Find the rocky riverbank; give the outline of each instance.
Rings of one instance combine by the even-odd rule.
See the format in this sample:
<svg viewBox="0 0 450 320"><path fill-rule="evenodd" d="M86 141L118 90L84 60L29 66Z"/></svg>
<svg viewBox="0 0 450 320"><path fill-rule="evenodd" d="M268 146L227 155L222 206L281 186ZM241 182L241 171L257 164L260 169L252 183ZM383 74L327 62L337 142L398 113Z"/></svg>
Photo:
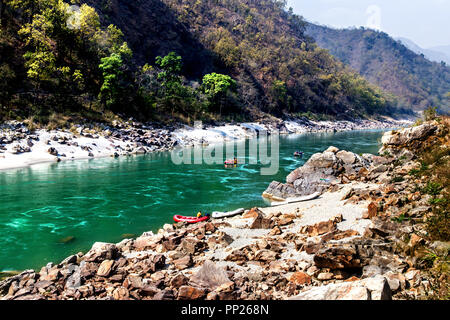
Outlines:
<svg viewBox="0 0 450 320"><path fill-rule="evenodd" d="M74 254L58 264L50 263L38 271L28 270L0 282L0 295L6 300L45 299L90 299L125 300L129 299L182 300L205 299L209 300L240 299L342 300L422 299L433 293L433 283L423 266L428 250L448 256L449 242L429 241L423 217L431 216L430 195L423 191L427 181L412 174L420 166L415 153L421 145L437 143L446 127L436 122L385 134L383 138L382 156L356 154L333 147L312 156L304 166L292 172L285 183L273 182L263 195L279 200L316 191L323 192L319 199L273 207L247 209L243 215L192 225L180 224L166 225L155 234L148 232L135 239L126 239L117 244L95 243L87 253Z"/></svg>
<svg viewBox="0 0 450 320"><path fill-rule="evenodd" d="M125 156L170 150L176 147L186 147L224 142L256 137L262 131L285 134L313 132L333 132L355 130L400 127L408 123L407 119L403 121L388 120L382 121L356 120L352 122L347 121L327 122L315 122L307 120L288 121L276 120L257 123L225 124L214 126L189 127L181 124L163 127L154 123L139 123L131 119L127 121L114 121L108 125L98 123L81 125L74 125L69 129L57 129L53 130L41 129L31 129L23 122L11 121L0 125L0 170L24 167L39 163L105 157L114 157Z"/></svg>

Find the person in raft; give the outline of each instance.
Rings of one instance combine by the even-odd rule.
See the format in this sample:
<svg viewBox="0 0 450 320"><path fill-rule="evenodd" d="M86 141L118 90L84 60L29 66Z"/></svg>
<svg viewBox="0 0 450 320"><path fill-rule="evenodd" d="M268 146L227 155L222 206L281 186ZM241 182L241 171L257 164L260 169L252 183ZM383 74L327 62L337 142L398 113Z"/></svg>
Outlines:
<svg viewBox="0 0 450 320"><path fill-rule="evenodd" d="M236 157L234 157L234 164L236 165L238 162Z"/></svg>
<svg viewBox="0 0 450 320"><path fill-rule="evenodd" d="M197 218L201 218L203 215L201 211L200 210L197 214ZM206 212L205 216L209 216L211 214L207 213Z"/></svg>

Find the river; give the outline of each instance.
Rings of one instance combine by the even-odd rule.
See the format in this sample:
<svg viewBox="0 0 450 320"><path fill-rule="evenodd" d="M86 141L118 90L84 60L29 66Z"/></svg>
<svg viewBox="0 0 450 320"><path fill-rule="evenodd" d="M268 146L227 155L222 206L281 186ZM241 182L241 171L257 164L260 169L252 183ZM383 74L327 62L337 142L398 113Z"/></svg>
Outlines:
<svg viewBox="0 0 450 320"><path fill-rule="evenodd" d="M0 271L11 270L38 269L49 262L58 263L67 256L81 251L85 252L97 241L117 243L125 237L137 236L146 231L156 231L166 223L172 223L173 214L194 215L200 210L204 212L232 210L242 207L267 206L261 194L273 180L283 181L290 172L303 164L314 153L321 152L330 145L357 153L377 153L382 130L323 133L283 136L279 138L279 169L276 175L260 175L261 164L249 164L248 150L251 141L239 142L245 145L247 152L245 163L234 168L226 168L222 165L192 164L173 164L170 152L150 154L141 156L70 161L35 165L28 168L0 171ZM292 157L295 150L301 150L305 153L302 159Z"/></svg>

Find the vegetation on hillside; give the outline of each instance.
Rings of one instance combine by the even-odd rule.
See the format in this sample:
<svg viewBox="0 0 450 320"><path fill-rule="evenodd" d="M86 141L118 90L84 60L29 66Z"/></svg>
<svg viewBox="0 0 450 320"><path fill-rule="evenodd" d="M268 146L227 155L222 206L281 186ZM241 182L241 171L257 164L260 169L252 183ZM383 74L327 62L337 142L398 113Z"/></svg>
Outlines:
<svg viewBox="0 0 450 320"><path fill-rule="evenodd" d="M449 282L450 278L449 259L448 253L450 240L450 117L446 116L437 116L434 108L429 108L426 113L424 120L440 127L439 133L432 136L418 146L416 150L418 157L419 166L409 172L410 176L414 177L416 188L421 195L428 198L429 205L431 206L431 212L427 212L420 220L424 223L426 234L422 234L426 241L424 248L411 253L419 258L422 266L430 276L430 288L429 299L439 299L448 300L450 297L450 287Z"/></svg>
<svg viewBox="0 0 450 320"><path fill-rule="evenodd" d="M144 119L166 120L174 117L188 122L197 119L255 118L267 113L279 116L314 114L345 119L397 112L395 97L387 94L346 67L304 35L305 21L285 9L285 1L267 0L239 0L221 1L191 0L156 0L127 2L123 0L80 1L72 0L1 0L0 65L0 118L31 118L39 122L46 122L55 113L102 119L115 115L131 115Z"/></svg>
<svg viewBox="0 0 450 320"><path fill-rule="evenodd" d="M417 110L423 110L430 106L438 106L440 112L450 113L450 101L447 97L450 93L450 67L444 63L429 62L423 55L419 55L408 49L401 43L393 39L385 33L363 28L355 29L334 29L308 23L307 34L314 38L318 45L328 50L341 61L358 72L372 83L398 97L398 104L405 107L410 106Z"/></svg>

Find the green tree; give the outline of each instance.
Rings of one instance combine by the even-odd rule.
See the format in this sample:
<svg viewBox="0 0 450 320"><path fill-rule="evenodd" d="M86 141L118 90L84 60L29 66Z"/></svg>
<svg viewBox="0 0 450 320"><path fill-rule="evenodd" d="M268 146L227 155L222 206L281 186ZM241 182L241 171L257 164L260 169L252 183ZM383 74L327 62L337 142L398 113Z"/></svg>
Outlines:
<svg viewBox="0 0 450 320"><path fill-rule="evenodd" d="M158 79L163 82L163 86L181 82L181 78L180 76L183 64L182 61L182 57L178 55L174 52L170 52L169 54L164 57L160 56L156 57L156 64L162 71L158 73Z"/></svg>
<svg viewBox="0 0 450 320"><path fill-rule="evenodd" d="M283 108L282 107L287 105L287 87L285 81L275 80L275 82L274 80L270 89L270 93L273 98L274 101L279 108Z"/></svg>
<svg viewBox="0 0 450 320"><path fill-rule="evenodd" d="M237 85L235 80L233 80L230 76L216 73L210 73L212 74L207 74L203 77L201 89L207 96L211 106L214 107L219 106L219 113L222 114L222 108L225 103L226 98L229 91L235 89Z"/></svg>
<svg viewBox="0 0 450 320"><path fill-rule="evenodd" d="M116 53L113 53L109 56L101 59L101 63L98 68L102 71L103 77L103 83L100 90L100 98L104 107L115 103L119 92L119 81L120 77L123 73L122 69L123 65L123 61L120 55Z"/></svg>

